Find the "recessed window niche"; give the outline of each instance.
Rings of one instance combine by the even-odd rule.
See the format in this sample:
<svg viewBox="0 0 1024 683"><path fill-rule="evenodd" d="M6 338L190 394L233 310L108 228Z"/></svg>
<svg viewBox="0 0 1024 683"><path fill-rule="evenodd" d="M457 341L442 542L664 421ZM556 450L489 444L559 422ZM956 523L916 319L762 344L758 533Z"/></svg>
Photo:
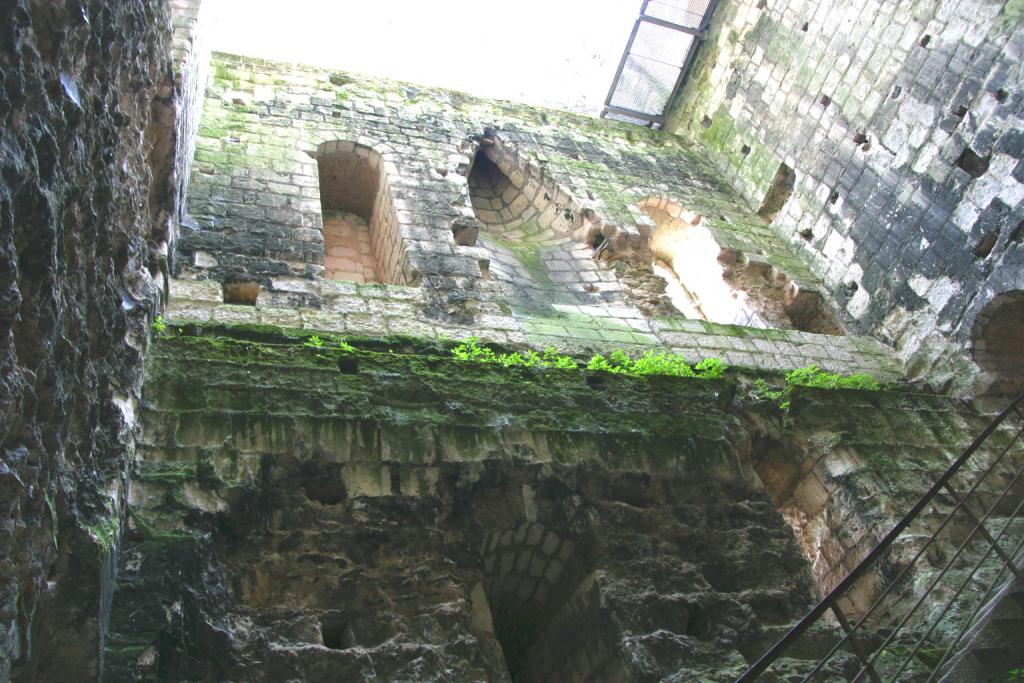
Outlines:
<svg viewBox="0 0 1024 683"><path fill-rule="evenodd" d="M783 162L779 167L757 213L761 217L770 222L776 218L792 194L795 187L796 176L794 170Z"/></svg>
<svg viewBox="0 0 1024 683"><path fill-rule="evenodd" d="M390 181L380 154L370 147L346 141L333 141L319 145L317 156L324 243L324 277L328 279L391 284L416 284L418 279L408 264L391 198Z"/></svg>
<svg viewBox="0 0 1024 683"><path fill-rule="evenodd" d="M819 294L801 289L791 278L764 260L755 260L740 252L722 248L704 222L703 217L664 199L649 198L636 205L655 221L650 244L654 272L667 281L666 291L676 309L686 317L720 323L762 328L793 329L823 334L843 335L843 330Z"/></svg>
<svg viewBox="0 0 1024 683"><path fill-rule="evenodd" d="M222 284L222 294L224 303L230 304L254 306L256 305L260 289L259 283L253 282L231 282Z"/></svg>
<svg viewBox="0 0 1024 683"><path fill-rule="evenodd" d="M989 389L989 393L1012 395L1024 388L1024 291L1017 290L1001 294L992 299L977 317L972 330L972 346L974 361L993 376L994 382Z"/></svg>

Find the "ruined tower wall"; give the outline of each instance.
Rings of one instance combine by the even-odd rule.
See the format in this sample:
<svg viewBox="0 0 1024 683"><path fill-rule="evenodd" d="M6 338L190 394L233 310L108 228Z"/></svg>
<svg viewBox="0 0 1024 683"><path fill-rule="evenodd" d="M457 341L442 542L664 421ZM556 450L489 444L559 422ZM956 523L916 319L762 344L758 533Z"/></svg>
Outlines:
<svg viewBox="0 0 1024 683"><path fill-rule="evenodd" d="M617 272L618 259L639 253L649 271L651 257L645 248L656 223L637 203L696 214L712 248L705 261L723 277L719 254L763 268L768 281L783 280L805 294L825 290L817 279L717 175L706 158L671 135L569 114L319 69L216 54L198 139L188 207L195 227L183 233L168 317L175 320L267 323L354 335L393 334L456 338L473 335L505 343L555 346L582 354L622 347L637 352L654 347L682 354L690 360L719 356L731 364L773 369L800 367L812 363L837 371L870 371L883 378L900 374L887 349L871 339L722 325L684 318L669 307L652 315L641 306L653 274L637 285ZM335 205L337 190L319 184L348 166L327 166L346 155L373 161L381 178L376 200L390 200L408 287L325 279L322 198ZM485 153L504 165L509 201L496 197L472 204L471 167ZM224 300L223 283L260 288L252 306ZM600 243L610 260L599 259L594 246Z"/></svg>
<svg viewBox="0 0 1024 683"><path fill-rule="evenodd" d="M183 106L170 59L171 9L167 3L80 2L56 3L5 2L0 10L0 333L0 442L3 452L0 497L4 502L2 554L4 565L0 604L0 680L84 680L98 676L112 588L113 568L123 511L127 461L134 448L143 361L153 315L162 301L168 218L177 214L172 178L181 177L188 158L175 157L177 120Z"/></svg>
<svg viewBox="0 0 1024 683"><path fill-rule="evenodd" d="M1024 92L1020 67L1024 33L1018 1L809 2L802 0L729 0L722 3L684 91L674 106L669 128L705 145L718 167L753 206L761 206L782 163L796 172L793 194L773 223L778 235L805 257L859 330L896 342L921 376L932 373L937 385L971 376L970 367L953 370L934 361L964 355L977 315L1000 293L1023 288L1024 256L1020 227L1024 218L1024 138L1020 132Z"/></svg>

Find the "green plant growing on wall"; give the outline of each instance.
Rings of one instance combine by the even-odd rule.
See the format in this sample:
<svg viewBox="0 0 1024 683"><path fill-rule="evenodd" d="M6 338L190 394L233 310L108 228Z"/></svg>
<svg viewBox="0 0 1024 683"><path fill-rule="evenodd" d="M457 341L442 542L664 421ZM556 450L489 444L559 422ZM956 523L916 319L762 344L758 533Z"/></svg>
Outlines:
<svg viewBox="0 0 1024 683"><path fill-rule="evenodd" d="M635 360L621 350L614 350L607 359L601 354L594 355L588 363L587 369L634 376L663 375L712 379L722 377L727 365L719 358L708 358L691 367L682 356L648 350L642 356Z"/></svg>
<svg viewBox="0 0 1024 683"><path fill-rule="evenodd" d="M157 315L153 322L153 328L155 332L159 335L163 335L166 331L167 325L162 315Z"/></svg>
<svg viewBox="0 0 1024 683"><path fill-rule="evenodd" d="M312 335L306 339L303 346L319 349L324 346L324 340L317 335Z"/></svg>
<svg viewBox="0 0 1024 683"><path fill-rule="evenodd" d="M722 360L710 357L692 367L681 357L673 354L648 351L635 361L624 350L618 349L611 352L608 357L598 354L592 357L584 367L588 370L635 376L661 375L705 378L709 379L721 377L726 367ZM469 337L451 349L452 356L461 361L499 364L505 367L529 367L571 369L580 369L581 365L570 356L559 353L554 346L547 346L542 354L529 350L524 352L498 353L487 347L479 345L477 337Z"/></svg>
<svg viewBox="0 0 1024 683"><path fill-rule="evenodd" d="M763 379L758 379L755 384L758 391L766 398L774 402L778 402L778 407L782 410L788 410L791 404L791 396L795 387L799 386L826 389L856 389L872 391L878 391L881 387L878 381L871 375L867 373L857 373L850 375L843 375L823 371L814 364L787 372L785 379L786 383L783 389L771 389Z"/></svg>
<svg viewBox="0 0 1024 683"><path fill-rule="evenodd" d="M356 351L355 347L347 343L343 338L338 341L338 347L342 352L349 353L353 353Z"/></svg>
<svg viewBox="0 0 1024 683"><path fill-rule="evenodd" d="M474 362L499 364L505 367L528 367L574 369L578 368L576 361L569 356L560 354L553 346L544 348L543 355L531 350L498 354L488 347L480 346L476 337L469 337L451 349L452 356L459 360Z"/></svg>

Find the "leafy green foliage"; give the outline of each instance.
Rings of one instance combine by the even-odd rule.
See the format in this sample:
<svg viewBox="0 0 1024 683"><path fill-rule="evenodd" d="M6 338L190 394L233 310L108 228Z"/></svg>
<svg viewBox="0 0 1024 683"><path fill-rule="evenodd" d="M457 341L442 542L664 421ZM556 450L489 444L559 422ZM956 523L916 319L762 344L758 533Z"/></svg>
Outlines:
<svg viewBox="0 0 1024 683"><path fill-rule="evenodd" d="M785 378L786 384L783 389L771 389L764 380L758 379L755 384L760 393L766 398L778 403L780 409L787 410L791 404L791 397L794 387L799 386L827 389L856 389L872 391L877 391L881 388L879 382L871 375L867 373L857 373L850 375L843 375L823 371L815 365L811 365L793 370L787 373Z"/></svg>
<svg viewBox="0 0 1024 683"><path fill-rule="evenodd" d="M593 356L587 365L587 369L636 376L659 375L713 379L722 377L727 366L721 359L713 358L706 359L691 367L682 356L649 350L635 360L621 350L614 350L607 359L601 354Z"/></svg>
<svg viewBox="0 0 1024 683"><path fill-rule="evenodd" d="M347 343L343 338L338 341L338 349L346 353L352 353L356 351L355 347Z"/></svg>
<svg viewBox="0 0 1024 683"><path fill-rule="evenodd" d="M324 340L316 335L312 335L305 340L304 345L311 348L316 348L318 349L324 347Z"/></svg>
<svg viewBox="0 0 1024 683"><path fill-rule="evenodd" d="M159 335L163 335L167 329L167 325L162 315L158 315L154 320L153 324L153 328L155 332Z"/></svg>
<svg viewBox="0 0 1024 683"><path fill-rule="evenodd" d="M555 348L550 346L544 349L543 355L531 350L524 352L515 352L498 354L488 347L480 346L476 337L468 337L450 351L457 360L499 364L505 367L530 367L576 369L579 365L569 356L559 354Z"/></svg>
<svg viewBox="0 0 1024 683"><path fill-rule="evenodd" d="M608 357L598 354L592 357L584 368L588 370L635 376L660 375L708 378L717 378L723 376L726 365L719 359L707 359L692 367L681 357L673 354L648 351L635 361L622 349L611 352ZM464 361L499 364L505 367L529 367L571 369L579 369L580 365L570 356L558 353L556 348L548 346L541 355L532 350L499 354L487 347L479 345L477 337L469 337L450 350L454 358Z"/></svg>

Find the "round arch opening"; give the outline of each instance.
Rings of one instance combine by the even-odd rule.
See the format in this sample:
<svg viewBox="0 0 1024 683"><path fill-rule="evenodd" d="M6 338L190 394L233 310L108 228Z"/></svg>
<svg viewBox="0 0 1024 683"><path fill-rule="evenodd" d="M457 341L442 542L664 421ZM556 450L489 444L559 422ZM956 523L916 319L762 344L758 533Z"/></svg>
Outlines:
<svg viewBox="0 0 1024 683"><path fill-rule="evenodd" d="M989 302L976 319L972 332L973 358L979 366L993 376L995 380L987 392L994 394L1014 394L1024 389L1024 291L1017 290L998 295Z"/></svg>

